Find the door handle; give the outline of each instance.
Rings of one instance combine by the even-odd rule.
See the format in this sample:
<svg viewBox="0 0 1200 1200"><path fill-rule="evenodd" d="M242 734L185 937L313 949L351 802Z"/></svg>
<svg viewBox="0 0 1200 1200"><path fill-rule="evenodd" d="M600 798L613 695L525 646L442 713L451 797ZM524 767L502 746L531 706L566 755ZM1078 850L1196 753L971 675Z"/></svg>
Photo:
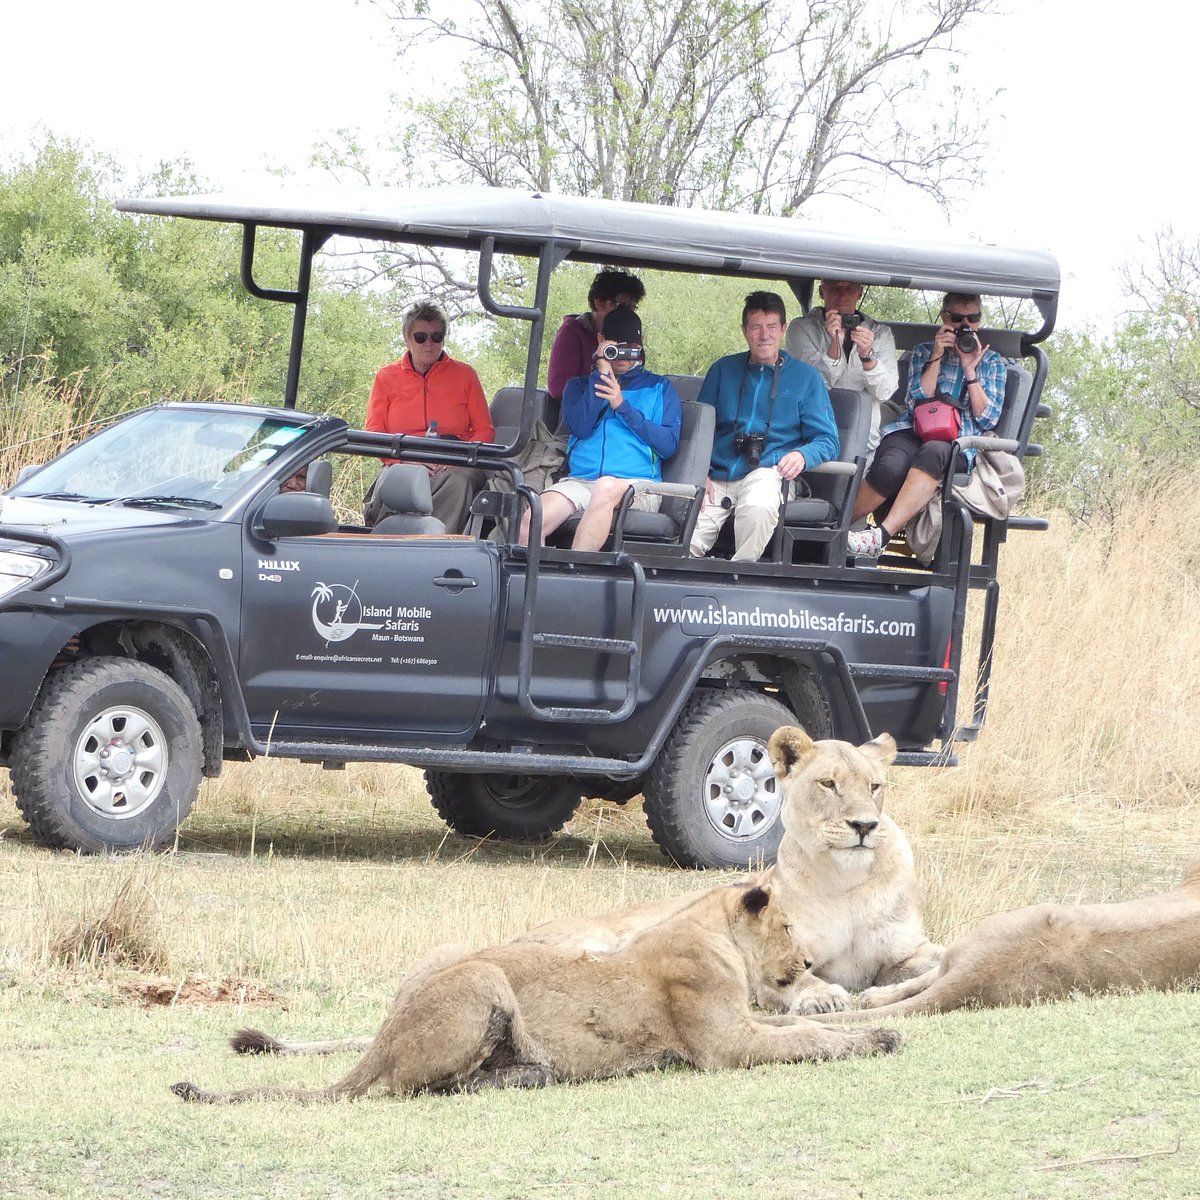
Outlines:
<svg viewBox="0 0 1200 1200"><path fill-rule="evenodd" d="M478 580L458 575L450 575L435 578L433 582L435 586L456 590L467 588L474 588L478 586Z"/></svg>

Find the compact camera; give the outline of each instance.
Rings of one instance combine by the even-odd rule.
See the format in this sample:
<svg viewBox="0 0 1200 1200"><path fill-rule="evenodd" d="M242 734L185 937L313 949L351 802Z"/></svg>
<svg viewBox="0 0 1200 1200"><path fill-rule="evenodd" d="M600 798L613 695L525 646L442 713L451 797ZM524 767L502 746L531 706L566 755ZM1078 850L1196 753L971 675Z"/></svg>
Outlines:
<svg viewBox="0 0 1200 1200"><path fill-rule="evenodd" d="M966 322L955 329L955 343L957 348L961 353L970 354L977 352L981 344L977 335Z"/></svg>
<svg viewBox="0 0 1200 1200"><path fill-rule="evenodd" d="M764 434L735 434L734 439L735 449L739 456L744 457L751 468L756 468L760 461L762 453L765 447L766 438Z"/></svg>
<svg viewBox="0 0 1200 1200"><path fill-rule="evenodd" d="M841 314L841 324L844 331L848 332L860 326L864 319L863 314L855 310L854 312Z"/></svg>
<svg viewBox="0 0 1200 1200"><path fill-rule="evenodd" d="M600 350L597 357L602 357L609 361L641 361L641 346L631 345L608 343Z"/></svg>

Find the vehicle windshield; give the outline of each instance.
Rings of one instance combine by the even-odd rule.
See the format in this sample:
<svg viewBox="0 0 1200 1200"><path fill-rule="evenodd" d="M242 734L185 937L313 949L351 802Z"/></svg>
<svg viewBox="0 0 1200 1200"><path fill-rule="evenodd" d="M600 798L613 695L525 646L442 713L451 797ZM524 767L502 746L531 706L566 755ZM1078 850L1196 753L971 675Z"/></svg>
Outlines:
<svg viewBox="0 0 1200 1200"><path fill-rule="evenodd" d="M156 408L128 417L68 451L8 491L11 496L36 497L88 504L125 504L129 506L204 511L219 509L270 465L286 448L305 432L307 421L282 413L277 418L230 409L194 409Z"/></svg>

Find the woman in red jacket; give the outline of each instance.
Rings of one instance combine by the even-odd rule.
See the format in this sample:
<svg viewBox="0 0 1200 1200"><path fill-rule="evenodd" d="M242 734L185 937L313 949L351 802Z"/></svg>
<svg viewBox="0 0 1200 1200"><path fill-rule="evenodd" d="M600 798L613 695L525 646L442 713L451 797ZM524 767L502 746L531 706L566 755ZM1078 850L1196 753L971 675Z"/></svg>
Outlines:
<svg viewBox="0 0 1200 1200"><path fill-rule="evenodd" d="M404 314L403 333L408 352L397 362L384 366L376 375L369 398L364 426L368 431L458 438L465 441L491 442L496 436L480 380L473 367L450 357L443 348L448 321L440 307L428 302L415 305ZM466 525L471 501L485 482L485 473L471 468L426 464L431 476L433 513L451 534L461 532ZM375 498L374 485L364 501L366 523L371 526L387 515Z"/></svg>

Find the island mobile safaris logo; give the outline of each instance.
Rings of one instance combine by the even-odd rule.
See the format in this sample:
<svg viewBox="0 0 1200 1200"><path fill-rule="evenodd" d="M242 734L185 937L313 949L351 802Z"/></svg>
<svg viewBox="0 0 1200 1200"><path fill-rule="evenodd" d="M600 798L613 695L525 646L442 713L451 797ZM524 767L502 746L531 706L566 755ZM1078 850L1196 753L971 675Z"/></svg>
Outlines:
<svg viewBox="0 0 1200 1200"><path fill-rule="evenodd" d="M384 624L362 622L363 607L356 591L357 585L329 584L318 581L311 594L313 601L311 616L316 631L328 643L345 641L359 630L381 630Z"/></svg>

